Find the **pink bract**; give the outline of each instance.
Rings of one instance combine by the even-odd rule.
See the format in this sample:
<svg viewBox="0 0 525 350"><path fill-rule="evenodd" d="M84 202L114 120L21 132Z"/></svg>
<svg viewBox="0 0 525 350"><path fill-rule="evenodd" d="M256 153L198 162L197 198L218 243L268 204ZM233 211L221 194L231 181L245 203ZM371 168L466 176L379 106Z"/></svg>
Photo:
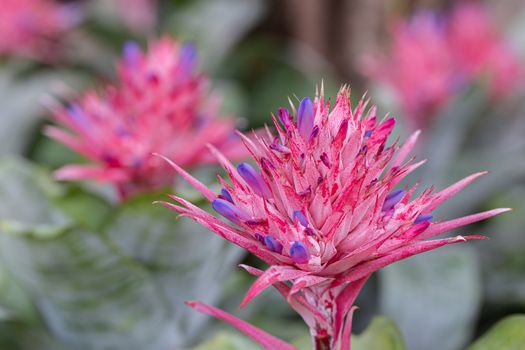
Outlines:
<svg viewBox="0 0 525 350"><path fill-rule="evenodd" d="M234 130L237 119L218 117L218 99L209 95L205 78L195 70L197 60L195 48L190 44L183 44L165 37L151 43L147 52L143 52L136 43L127 43L124 49L124 56L118 64L118 83L108 84L100 91L89 91L66 107L60 106L54 108L54 118L63 128L51 126L46 129L47 135L61 142L90 160L93 164L83 165L68 165L55 172L58 179L69 180L90 179L114 184L123 198L135 193L153 190L173 184L174 176L165 162L152 154L157 152L166 155L184 167L192 167L216 162L205 147L208 143L212 144L230 157L239 158L247 154Z"/></svg>
<svg viewBox="0 0 525 350"><path fill-rule="evenodd" d="M393 26L392 42L388 54L381 57L368 59L365 69L371 78L390 87L395 94L412 129L426 127L439 109L452 100L458 93L476 80L484 80L488 85L492 99L512 95L521 82L523 75L523 66L520 59L500 32L485 7L478 3L470 2L462 2L453 8L450 14L436 13L425 11L415 14L410 20L398 22Z"/></svg>
<svg viewBox="0 0 525 350"><path fill-rule="evenodd" d="M70 29L79 22L81 15L77 8L70 5L62 5L57 2L48 0L1 0L0 5L0 55L19 56L42 60L51 60L57 57L57 49L59 49L62 36Z"/></svg>
<svg viewBox="0 0 525 350"><path fill-rule="evenodd" d="M414 133L403 145L386 143L396 122L393 118L377 121L375 107L367 108L368 101L362 100L352 110L349 89L343 86L332 109L321 92L314 100L304 98L294 113L282 108L273 119L278 135L274 137L268 128L266 135L254 135L252 139L241 136L257 167L243 162L236 167L216 147L211 149L229 176L229 182L218 177L223 190L217 195L170 160L172 167L211 202L213 207L226 221L220 220L182 198L171 196L177 203L160 202L165 206L200 223L224 238L244 248L267 263L269 267L265 272L249 266L241 266L257 278L240 305L245 305L269 286L274 286L302 317L310 329L315 349L349 349L353 304L359 292L372 273L396 261L446 245L484 237L480 236L457 236L449 238L433 238L448 231L504 212L509 209L496 209L448 221L433 221L431 212L484 173L474 174L437 193L429 189L416 196L416 187L400 186L403 178L423 164L409 156L420 132ZM257 333L243 322L216 309L193 302L189 305L227 321L244 331L267 349L280 349L269 345L275 338L263 332Z"/></svg>

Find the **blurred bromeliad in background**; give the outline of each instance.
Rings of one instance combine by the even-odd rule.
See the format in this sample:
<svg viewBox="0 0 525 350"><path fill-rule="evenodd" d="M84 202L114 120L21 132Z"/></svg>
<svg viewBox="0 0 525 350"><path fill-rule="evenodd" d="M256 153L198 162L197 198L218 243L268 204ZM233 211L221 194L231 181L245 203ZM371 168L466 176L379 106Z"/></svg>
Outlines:
<svg viewBox="0 0 525 350"><path fill-rule="evenodd" d="M118 82L104 87L103 91L89 91L81 98L66 107L54 107L55 120L68 129L64 130L54 127L47 127L46 133L92 161L95 165L67 165L56 172L57 178L64 180L88 179L112 183L123 200L135 193L151 191L172 185L173 179L165 162L152 154L159 153L170 157L186 168L214 162L207 149L207 144L212 144L230 156L237 159L244 156L239 138L233 133L237 121L232 117L222 118L218 117L219 99L209 94L205 77L196 71L197 55L194 45L178 43L167 36L151 43L147 52L143 52L136 42L128 42L124 48L124 57L118 63Z"/></svg>
<svg viewBox="0 0 525 350"><path fill-rule="evenodd" d="M407 21L398 21L392 28L393 35L391 47L381 58L369 58L365 63L365 69L373 80L384 83L391 88L401 106L402 112L413 128L428 127L432 120L442 108L464 90L474 83L480 81L487 84L492 98L503 98L516 93L516 89L523 86L523 65L516 53L492 20L488 8L474 2L460 2L448 13L426 10L420 11Z"/></svg>
<svg viewBox="0 0 525 350"><path fill-rule="evenodd" d="M57 59L60 55L62 50L61 45L69 30L79 23L83 14L77 6L70 4L62 4L58 2L46 0L1 0L0 5L0 55L12 55L47 61Z"/></svg>

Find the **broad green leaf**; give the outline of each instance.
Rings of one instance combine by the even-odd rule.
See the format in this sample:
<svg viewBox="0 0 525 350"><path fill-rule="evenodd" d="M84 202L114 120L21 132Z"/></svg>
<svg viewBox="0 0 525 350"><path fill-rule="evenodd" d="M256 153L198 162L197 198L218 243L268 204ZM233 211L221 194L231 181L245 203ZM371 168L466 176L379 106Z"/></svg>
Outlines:
<svg viewBox="0 0 525 350"><path fill-rule="evenodd" d="M435 117L430 133L427 133L425 143L425 154L431 161L422 168L422 174L418 175L423 179L425 185L433 185L440 188L448 184L451 169L459 154L462 150L463 144L475 122L486 107L487 95L486 87L476 85L460 94L450 103L443 108Z"/></svg>
<svg viewBox="0 0 525 350"><path fill-rule="evenodd" d="M86 191L80 187L70 186L64 193L54 199L52 203L60 209L72 219L75 223L94 230L98 230L102 228L102 226L109 218L112 210L108 202L102 198Z"/></svg>
<svg viewBox="0 0 525 350"><path fill-rule="evenodd" d="M23 231L24 227L33 226L38 226L43 228L47 228L67 225L70 221L67 216L51 206L50 198L61 195L61 190L46 174L43 170L26 162L16 158L8 158L0 160L0 220L17 229Z"/></svg>
<svg viewBox="0 0 525 350"><path fill-rule="evenodd" d="M2 321L0 324L0 349L5 350L32 350L36 349L41 350L73 350L60 343L46 330L40 326L32 324L27 324L15 321Z"/></svg>
<svg viewBox="0 0 525 350"><path fill-rule="evenodd" d="M47 113L41 102L42 95L52 93L65 83L72 85L80 85L80 78L78 74L57 69L52 71L35 71L30 75L22 76L23 71L26 67L13 63L0 66L0 103L2 107L0 111L0 138L2 142L0 146L0 155L13 154L20 154L26 151L31 143L31 139L34 135L38 124L41 123L41 115Z"/></svg>
<svg viewBox="0 0 525 350"><path fill-rule="evenodd" d="M436 251L423 254L407 260L399 262L382 270L380 274L379 296L381 312L394 320L399 327L407 345L407 349L446 350L455 350L461 348L470 338L481 301L481 286L479 266L473 250L463 245L446 247ZM420 325L424 319L424 326Z"/></svg>
<svg viewBox="0 0 525 350"><path fill-rule="evenodd" d="M127 257L103 234L93 232L87 229L75 227L71 220L57 208L52 206L52 201L48 199L50 195L55 196L61 193L37 168L19 161L11 161L0 166L0 218L9 223L0 228L0 255L4 264L21 285L30 292L44 320L54 335L75 349L127 349L131 348L164 349L174 346L175 341L169 320L170 313L162 296L148 271ZM37 231L44 227L56 227L60 234L44 236L31 230L32 223Z"/></svg>
<svg viewBox="0 0 525 350"><path fill-rule="evenodd" d="M236 263L243 253L239 248L208 231L188 218L178 218L175 213L159 205L152 205L152 199L164 198L159 195L136 198L123 205L108 226L107 231L112 240L119 248L148 268L155 281L168 300L173 319L173 329L179 341L178 345L182 346L197 336L202 337L204 322L209 318L186 307L183 302L190 299L213 304L217 304L226 285L226 280L236 268Z"/></svg>
<svg viewBox="0 0 525 350"><path fill-rule="evenodd" d="M525 237L523 229L523 215L518 214L525 212L525 204L523 200L525 193L525 188L521 185L509 186L495 198L484 206L488 208L501 207L511 207L514 211L506 215L496 216L484 224L483 231L488 233L491 238L488 242L480 242L477 246L480 252L480 258L483 269L484 295L488 303L499 308L505 308L523 304L525 300L525 280L522 275L525 270Z"/></svg>
<svg viewBox="0 0 525 350"><path fill-rule="evenodd" d="M169 339L170 334L166 304L147 272L121 254L101 235L82 229L71 229L56 238L43 240L18 235L2 234L0 240L2 257L8 267L24 287L31 291L46 322L56 336L76 348L89 349L127 349L133 346L151 349L163 349L170 345Z"/></svg>
<svg viewBox="0 0 525 350"><path fill-rule="evenodd" d="M213 337L212 339L194 348L194 350L260 350L260 347L254 342L248 338L244 336L227 332L221 332Z"/></svg>
<svg viewBox="0 0 525 350"><path fill-rule="evenodd" d="M14 279L8 271L0 264L0 320L5 321L22 321L31 324L35 324L37 321L37 313L30 299L26 293Z"/></svg>
<svg viewBox="0 0 525 350"><path fill-rule="evenodd" d="M525 348L525 315L514 315L505 318L499 322L467 349L470 350L519 350Z"/></svg>
<svg viewBox="0 0 525 350"><path fill-rule="evenodd" d="M361 335L352 335L352 350L404 350L405 348L402 336L399 331L394 322L385 317L375 317L365 331Z"/></svg>

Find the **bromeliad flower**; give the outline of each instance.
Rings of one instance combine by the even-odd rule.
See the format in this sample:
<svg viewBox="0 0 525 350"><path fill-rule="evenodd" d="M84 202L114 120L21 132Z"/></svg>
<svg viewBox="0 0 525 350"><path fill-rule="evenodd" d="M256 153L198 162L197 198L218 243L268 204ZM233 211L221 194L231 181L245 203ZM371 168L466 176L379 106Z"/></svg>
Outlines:
<svg viewBox="0 0 525 350"><path fill-rule="evenodd" d="M49 60L56 57L58 44L64 34L80 21L81 15L77 8L70 5L64 5L52 0L2 0L0 3L0 55L10 55L28 57L34 59Z"/></svg>
<svg viewBox="0 0 525 350"><path fill-rule="evenodd" d="M69 165L57 170L56 177L62 180L92 179L114 183L122 197L141 191L146 191L169 185L173 182L173 175L168 171L166 162L152 155L155 151L166 155L184 167L189 167L214 162L205 145L211 143L229 156L238 158L246 154L238 137L234 134L235 118L217 118L217 100L208 97L204 77L195 73L196 53L192 45L178 43L166 37L152 43L148 52L144 53L136 43L128 43L124 49L124 58L118 63L119 85L107 85L102 92L88 91L83 97L66 107L54 107L54 118L69 131L54 127L48 127L45 133L96 163L95 165Z"/></svg>
<svg viewBox="0 0 525 350"><path fill-rule="evenodd" d="M415 133L402 145L388 145L387 140L396 122L392 118L377 122L375 106L367 110L367 101L361 100L355 109L351 108L348 88L342 87L332 111L321 93L314 101L304 98L297 108L295 119L287 109L279 109L277 118L273 118L277 132L276 138L268 131L266 136L242 139L258 167L243 162L235 167L216 148L210 147L229 176L231 184L219 177L223 190L217 195L174 163L172 167L211 202L213 207L226 221L222 221L177 196L170 196L180 204L161 202L164 206L193 219L230 241L246 249L270 265L266 272L244 265L248 272L258 277L240 305L245 305L269 286L276 287L309 326L315 349L349 349L353 304L359 292L372 273L396 261L446 245L484 237L473 236L431 239L445 232L504 212L509 209L496 209L448 221L432 221L432 211L484 173L474 174L437 193L429 189L416 196L416 187L399 187L401 180L425 162L408 158L419 134ZM190 306L230 322L268 349L294 349L279 340L215 308L191 301Z"/></svg>
<svg viewBox="0 0 525 350"><path fill-rule="evenodd" d="M462 2L453 8L450 14L421 11L417 13L408 21L396 23L393 28L392 44L388 54L378 58L369 58L365 66L365 70L371 78L390 87L396 95L402 108L413 128L420 128L426 126L440 109L469 84L478 79L486 80L492 97L501 98L510 94L518 85L522 79L523 67L518 57L493 22L487 10L480 3Z"/></svg>

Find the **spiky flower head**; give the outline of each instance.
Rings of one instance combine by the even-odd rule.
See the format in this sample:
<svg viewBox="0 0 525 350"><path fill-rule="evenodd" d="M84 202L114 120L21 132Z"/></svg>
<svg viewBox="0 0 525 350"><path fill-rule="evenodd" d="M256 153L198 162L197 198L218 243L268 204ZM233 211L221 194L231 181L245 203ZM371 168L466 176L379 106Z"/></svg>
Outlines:
<svg viewBox="0 0 525 350"><path fill-rule="evenodd" d="M500 32L486 9L480 3L460 2L448 14L428 11L419 11L407 21L400 21L393 26L392 44L387 54L380 57L368 57L365 63L365 70L371 78L390 87L396 96L405 115L414 128L424 127L429 123L439 110L462 90L476 80L486 80L492 98L500 98L511 95L522 80L523 68L519 58Z"/></svg>
<svg viewBox="0 0 525 350"><path fill-rule="evenodd" d="M360 289L373 272L396 261L446 245L483 237L474 236L431 239L449 230L501 213L508 209L497 209L447 221L433 221L432 211L483 173L474 174L437 193L427 190L416 196L416 187L401 186L402 179L425 162L408 158L418 135L417 131L402 145L386 143L395 123L393 118L377 121L375 106L367 110L367 101L362 100L352 110L348 88L343 86L332 109L321 93L313 100L305 97L294 112L282 108L274 119L277 136L273 137L269 130L264 137L242 138L256 165L241 163L236 167L216 149L212 149L230 178L230 183L218 177L223 188L220 194L215 194L175 164L174 168L209 200L215 210L225 221L220 220L180 197L170 196L180 204L162 202L168 208L188 216L230 241L246 249L266 262L270 267L263 272L251 267L242 266L250 273L259 277L249 290L241 306L245 305L271 284L278 289L309 326L318 349L347 349L351 324L349 313ZM192 303L196 308L232 322L230 318L210 307Z"/></svg>
<svg viewBox="0 0 525 350"><path fill-rule="evenodd" d="M51 126L46 129L46 133L92 161L91 165L67 165L56 172L57 178L70 180L87 179L109 182L115 185L123 197L142 191L147 191L172 184L175 175L167 169L167 163L152 154L156 152L166 155L186 168L214 162L206 147L209 142L233 158L237 158L245 154L238 136L234 134L235 118L218 118L218 100L208 94L205 77L195 71L197 60L194 45L182 44L166 37L151 43L146 53L136 43L130 42L124 48L123 57L118 64L118 83L105 86L101 91L89 91L68 106L54 106L54 119L66 129Z"/></svg>
<svg viewBox="0 0 525 350"><path fill-rule="evenodd" d="M70 5L63 5L56 1L46 0L1 0L0 5L0 55L28 57L32 59L49 60L56 58L59 43L66 32L79 22L81 15L78 8Z"/></svg>

